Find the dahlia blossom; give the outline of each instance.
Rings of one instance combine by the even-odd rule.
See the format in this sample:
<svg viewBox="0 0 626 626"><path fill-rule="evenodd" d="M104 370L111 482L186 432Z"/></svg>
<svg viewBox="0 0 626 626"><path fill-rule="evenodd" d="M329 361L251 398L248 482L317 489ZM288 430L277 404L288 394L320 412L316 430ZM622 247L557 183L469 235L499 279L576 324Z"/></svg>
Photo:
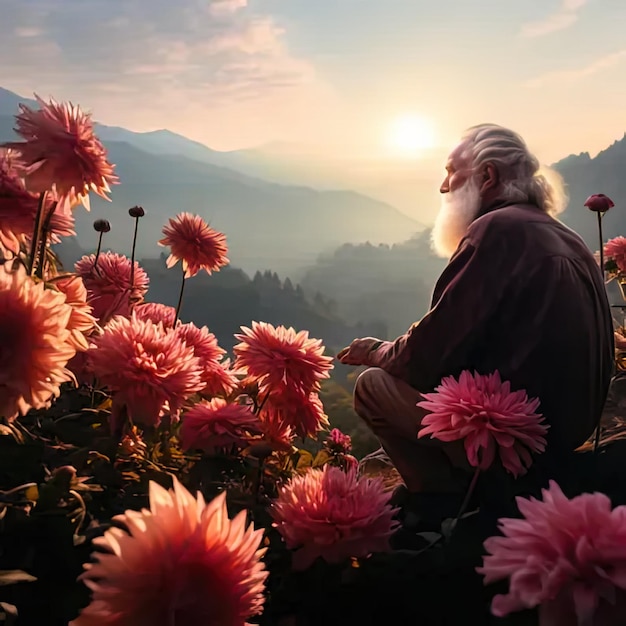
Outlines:
<svg viewBox="0 0 626 626"><path fill-rule="evenodd" d="M259 418L251 411L250 407L235 403L228 403L225 399L216 398L208 402L200 402L184 414L180 432L183 450L200 449L211 454L220 449L235 446L239 448L245 448L248 444L251 437L261 434Z"/></svg>
<svg viewBox="0 0 626 626"><path fill-rule="evenodd" d="M587 199L583 205L593 212L600 213L604 213L615 206L613 201L609 197L604 194L600 193L601 194L594 194L587 198Z"/></svg>
<svg viewBox="0 0 626 626"><path fill-rule="evenodd" d="M345 434L338 429L333 428L324 443L325 447L334 454L347 454L351 451L352 445L350 436Z"/></svg>
<svg viewBox="0 0 626 626"><path fill-rule="evenodd" d="M173 307L159 303L148 302L140 304L134 308L137 318L146 321L151 321L155 324L161 322L165 328L173 328L176 320L176 311Z"/></svg>
<svg viewBox="0 0 626 626"><path fill-rule="evenodd" d="M70 341L77 351L86 351L89 347L86 336L90 334L96 325L96 320L91 314L92 307L87 303L87 292L81 278L76 275L70 275L58 278L53 281L54 287L66 296L66 303L71 306L71 314L67 327L71 334Z"/></svg>
<svg viewBox="0 0 626 626"><path fill-rule="evenodd" d="M611 273L616 274L614 273L626 274L626 237L618 236L608 241L604 246L605 264L606 269Z"/></svg>
<svg viewBox="0 0 626 626"><path fill-rule="evenodd" d="M28 276L23 266L19 265L15 270L9 270L8 264L1 264L0 269L0 372L0 417L14 419L19 413L24 414L31 408L48 408L51 398L59 396L61 383L72 380L72 376L66 366L75 353L68 327L73 310L66 302L65 295L44 287L43 282L36 282Z"/></svg>
<svg viewBox="0 0 626 626"><path fill-rule="evenodd" d="M26 190L23 181L20 177L13 161L9 155L0 151L0 244L15 254L19 253L21 243L28 243L32 238L39 202L38 196ZM50 218L48 233L51 243L59 243L61 236L74 236L74 219L72 215L65 215L56 210ZM48 197L44 205L45 215L53 209L53 197Z"/></svg>
<svg viewBox="0 0 626 626"><path fill-rule="evenodd" d="M270 324L262 322L252 322L252 328L241 327L242 333L234 336L242 342L234 347L234 353L237 358L236 364L250 376L258 377L261 391L268 389L273 392L292 388L303 393L308 393L316 389L322 379L329 378L329 371L333 368L332 357L324 356L324 347L321 340L309 338L308 331L296 332L293 328L275 327Z"/></svg>
<svg viewBox="0 0 626 626"><path fill-rule="evenodd" d="M104 199L109 200L105 193L110 191L109 185L118 183L113 166L107 160L107 151L94 133L93 123L89 114L85 114L79 107L69 103L57 103L52 100L48 103L36 96L40 109L34 110L20 103L21 113L16 116L17 126L15 130L25 141L9 142L4 146L18 150L29 190L40 193L54 189L64 209L70 208L81 202L89 210L89 192L93 191Z"/></svg>
<svg viewBox="0 0 626 626"><path fill-rule="evenodd" d="M516 477L526 472L532 461L530 452L544 452L546 444L545 436L548 426L543 424L543 416L535 412L539 405L539 399L529 399L525 391L511 391L509 381L502 382L498 372L488 375L473 374L464 370L457 381L452 377L444 378L433 394L423 394L424 400L416 405L432 412L422 420L422 428L417 437L431 436L445 442L463 440L469 464L484 470L492 465L497 451L504 468Z"/></svg>
<svg viewBox="0 0 626 626"><path fill-rule="evenodd" d="M297 391L286 391L282 393L271 393L266 401L262 401L263 407L269 410L273 410L280 419L291 426L296 434L302 437L315 437L318 432L326 428L329 424L328 418L324 411L323 405L317 393L304 394Z"/></svg>
<svg viewBox="0 0 626 626"><path fill-rule="evenodd" d="M148 289L149 279L146 273L136 261L134 265L134 284L131 285L131 261L125 256L110 252L99 254L97 265L95 265L96 255L86 255L75 263L75 272L82 277L88 293L88 302L93 308L93 314L98 320L102 327L115 315L129 316L132 309L133 304L142 300Z"/></svg>
<svg viewBox="0 0 626 626"><path fill-rule="evenodd" d="M543 500L516 498L523 519L500 519L499 526L504 536L488 538L484 545L488 555L484 557L483 567L476 570L485 576L485 585L510 577L509 594L495 596L492 603L492 613L500 618L513 612L555 602L562 611L572 610L578 619L573 622L566 619L557 620L554 624L595 624L596 611L600 608L609 614L617 596L622 596L626 588L626 505L611 510L611 500L603 493L583 494L569 500L554 481L550 481L549 489L543 489ZM598 624L609 623L598 619Z"/></svg>
<svg viewBox="0 0 626 626"><path fill-rule="evenodd" d="M290 424L286 422L282 414L275 410L270 406L266 406L259 414L260 424L263 435L262 440L273 450L284 452L292 452L294 447L293 444L296 434Z"/></svg>
<svg viewBox="0 0 626 626"><path fill-rule="evenodd" d="M224 492L206 505L200 492L195 498L173 477L173 489L167 491L154 482L149 482L150 510L127 511L115 519L126 527L127 531L112 527L93 543L107 552L94 552L95 563L86 563L81 578L92 591L92 602L69 626L246 626L248 619L262 612L264 601L263 593L267 574L262 558L266 550L259 547L263 538L263 530L246 524L246 510L229 520Z"/></svg>
<svg viewBox="0 0 626 626"><path fill-rule="evenodd" d="M139 320L133 312L129 319L118 315L108 323L101 335L94 338L89 354L89 366L101 384L113 392L112 418L115 425L124 407L132 422L156 426L167 411L173 419L177 418L186 399L203 388L202 367L191 346L187 346L174 331L164 330L162 324Z"/></svg>
<svg viewBox="0 0 626 626"><path fill-rule="evenodd" d="M337 563L352 557L363 558L374 552L389 551L389 538L398 525L393 519L397 511L389 504L390 494L385 492L382 480L366 477L358 478L355 469L345 472L335 467L325 466L323 470L309 469L304 475L296 475L281 490L279 496L270 509L274 525L283 537L288 548L297 550L294 554L294 569L306 569L319 557L330 563Z"/></svg>
<svg viewBox="0 0 626 626"><path fill-rule="evenodd" d="M229 260L226 256L228 252L225 235L211 228L201 217L184 212L180 214L175 218L171 218L162 231L165 237L158 242L161 246L170 246L171 253L166 262L168 268L173 266L181 260L185 278L195 276L202 268L209 274L228 264Z"/></svg>

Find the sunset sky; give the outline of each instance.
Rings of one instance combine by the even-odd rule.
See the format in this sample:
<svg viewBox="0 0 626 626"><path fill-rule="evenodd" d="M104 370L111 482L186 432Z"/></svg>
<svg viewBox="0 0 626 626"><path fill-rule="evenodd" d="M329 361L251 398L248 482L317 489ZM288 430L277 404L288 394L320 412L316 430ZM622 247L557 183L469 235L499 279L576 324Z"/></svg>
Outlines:
<svg viewBox="0 0 626 626"><path fill-rule="evenodd" d="M624 0L237 0L0 0L0 85L27 96L33 93L78 101L104 123L145 131L165 127L220 149L235 149L274 141L306 144L321 153L383 157L387 154L401 156L401 146L389 147L399 120L409 115L421 119L434 146L410 157L426 159L451 145L464 127L487 120L511 126L523 134L545 163L582 150L594 153L621 137L626 129L626 45L623 40L626 6Z"/></svg>

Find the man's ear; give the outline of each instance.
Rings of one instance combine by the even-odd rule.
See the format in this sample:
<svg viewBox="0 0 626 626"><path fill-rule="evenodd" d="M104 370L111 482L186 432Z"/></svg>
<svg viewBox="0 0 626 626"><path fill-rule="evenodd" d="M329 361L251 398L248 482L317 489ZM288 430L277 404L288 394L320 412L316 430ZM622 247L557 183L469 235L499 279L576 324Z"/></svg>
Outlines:
<svg viewBox="0 0 626 626"><path fill-rule="evenodd" d="M482 194L487 191L491 191L498 187L500 181L498 172L495 166L491 163L487 163L483 169L480 181L480 190Z"/></svg>

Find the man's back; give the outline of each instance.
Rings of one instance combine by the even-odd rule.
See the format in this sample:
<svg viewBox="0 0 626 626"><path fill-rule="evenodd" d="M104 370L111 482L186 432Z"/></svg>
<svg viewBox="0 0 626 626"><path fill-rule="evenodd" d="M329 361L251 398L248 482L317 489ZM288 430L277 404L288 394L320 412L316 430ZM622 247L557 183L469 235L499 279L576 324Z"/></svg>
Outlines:
<svg viewBox="0 0 626 626"><path fill-rule="evenodd" d="M501 279L487 288L501 290L497 304L489 313L489 318L481 328L482 337L474 337L463 368L486 373L498 369L504 381L509 379L514 389L526 389L530 396L540 398L542 411L550 424L549 445L552 451L573 449L583 443L593 430L606 398L613 367L613 331L610 310L601 274L593 256L579 236L562 224L535 207L514 205L495 210L477 219L469 229L466 242L478 249L484 245L491 250L488 257L497 265ZM438 285L435 293L434 306L443 286Z"/></svg>

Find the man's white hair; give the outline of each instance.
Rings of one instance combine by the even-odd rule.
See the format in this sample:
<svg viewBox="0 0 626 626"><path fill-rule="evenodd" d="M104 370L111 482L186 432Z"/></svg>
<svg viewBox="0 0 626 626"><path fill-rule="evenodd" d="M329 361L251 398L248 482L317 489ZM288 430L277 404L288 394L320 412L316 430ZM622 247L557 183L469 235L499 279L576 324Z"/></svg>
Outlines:
<svg viewBox="0 0 626 626"><path fill-rule="evenodd" d="M498 171L503 189L501 199L517 203L533 203L551 215L556 216L566 208L568 199L562 177L555 171L540 164L538 160L529 150L523 138L516 132L495 124L482 124L470 128L464 133L463 140L467 141L470 161L474 170L490 162Z"/></svg>

